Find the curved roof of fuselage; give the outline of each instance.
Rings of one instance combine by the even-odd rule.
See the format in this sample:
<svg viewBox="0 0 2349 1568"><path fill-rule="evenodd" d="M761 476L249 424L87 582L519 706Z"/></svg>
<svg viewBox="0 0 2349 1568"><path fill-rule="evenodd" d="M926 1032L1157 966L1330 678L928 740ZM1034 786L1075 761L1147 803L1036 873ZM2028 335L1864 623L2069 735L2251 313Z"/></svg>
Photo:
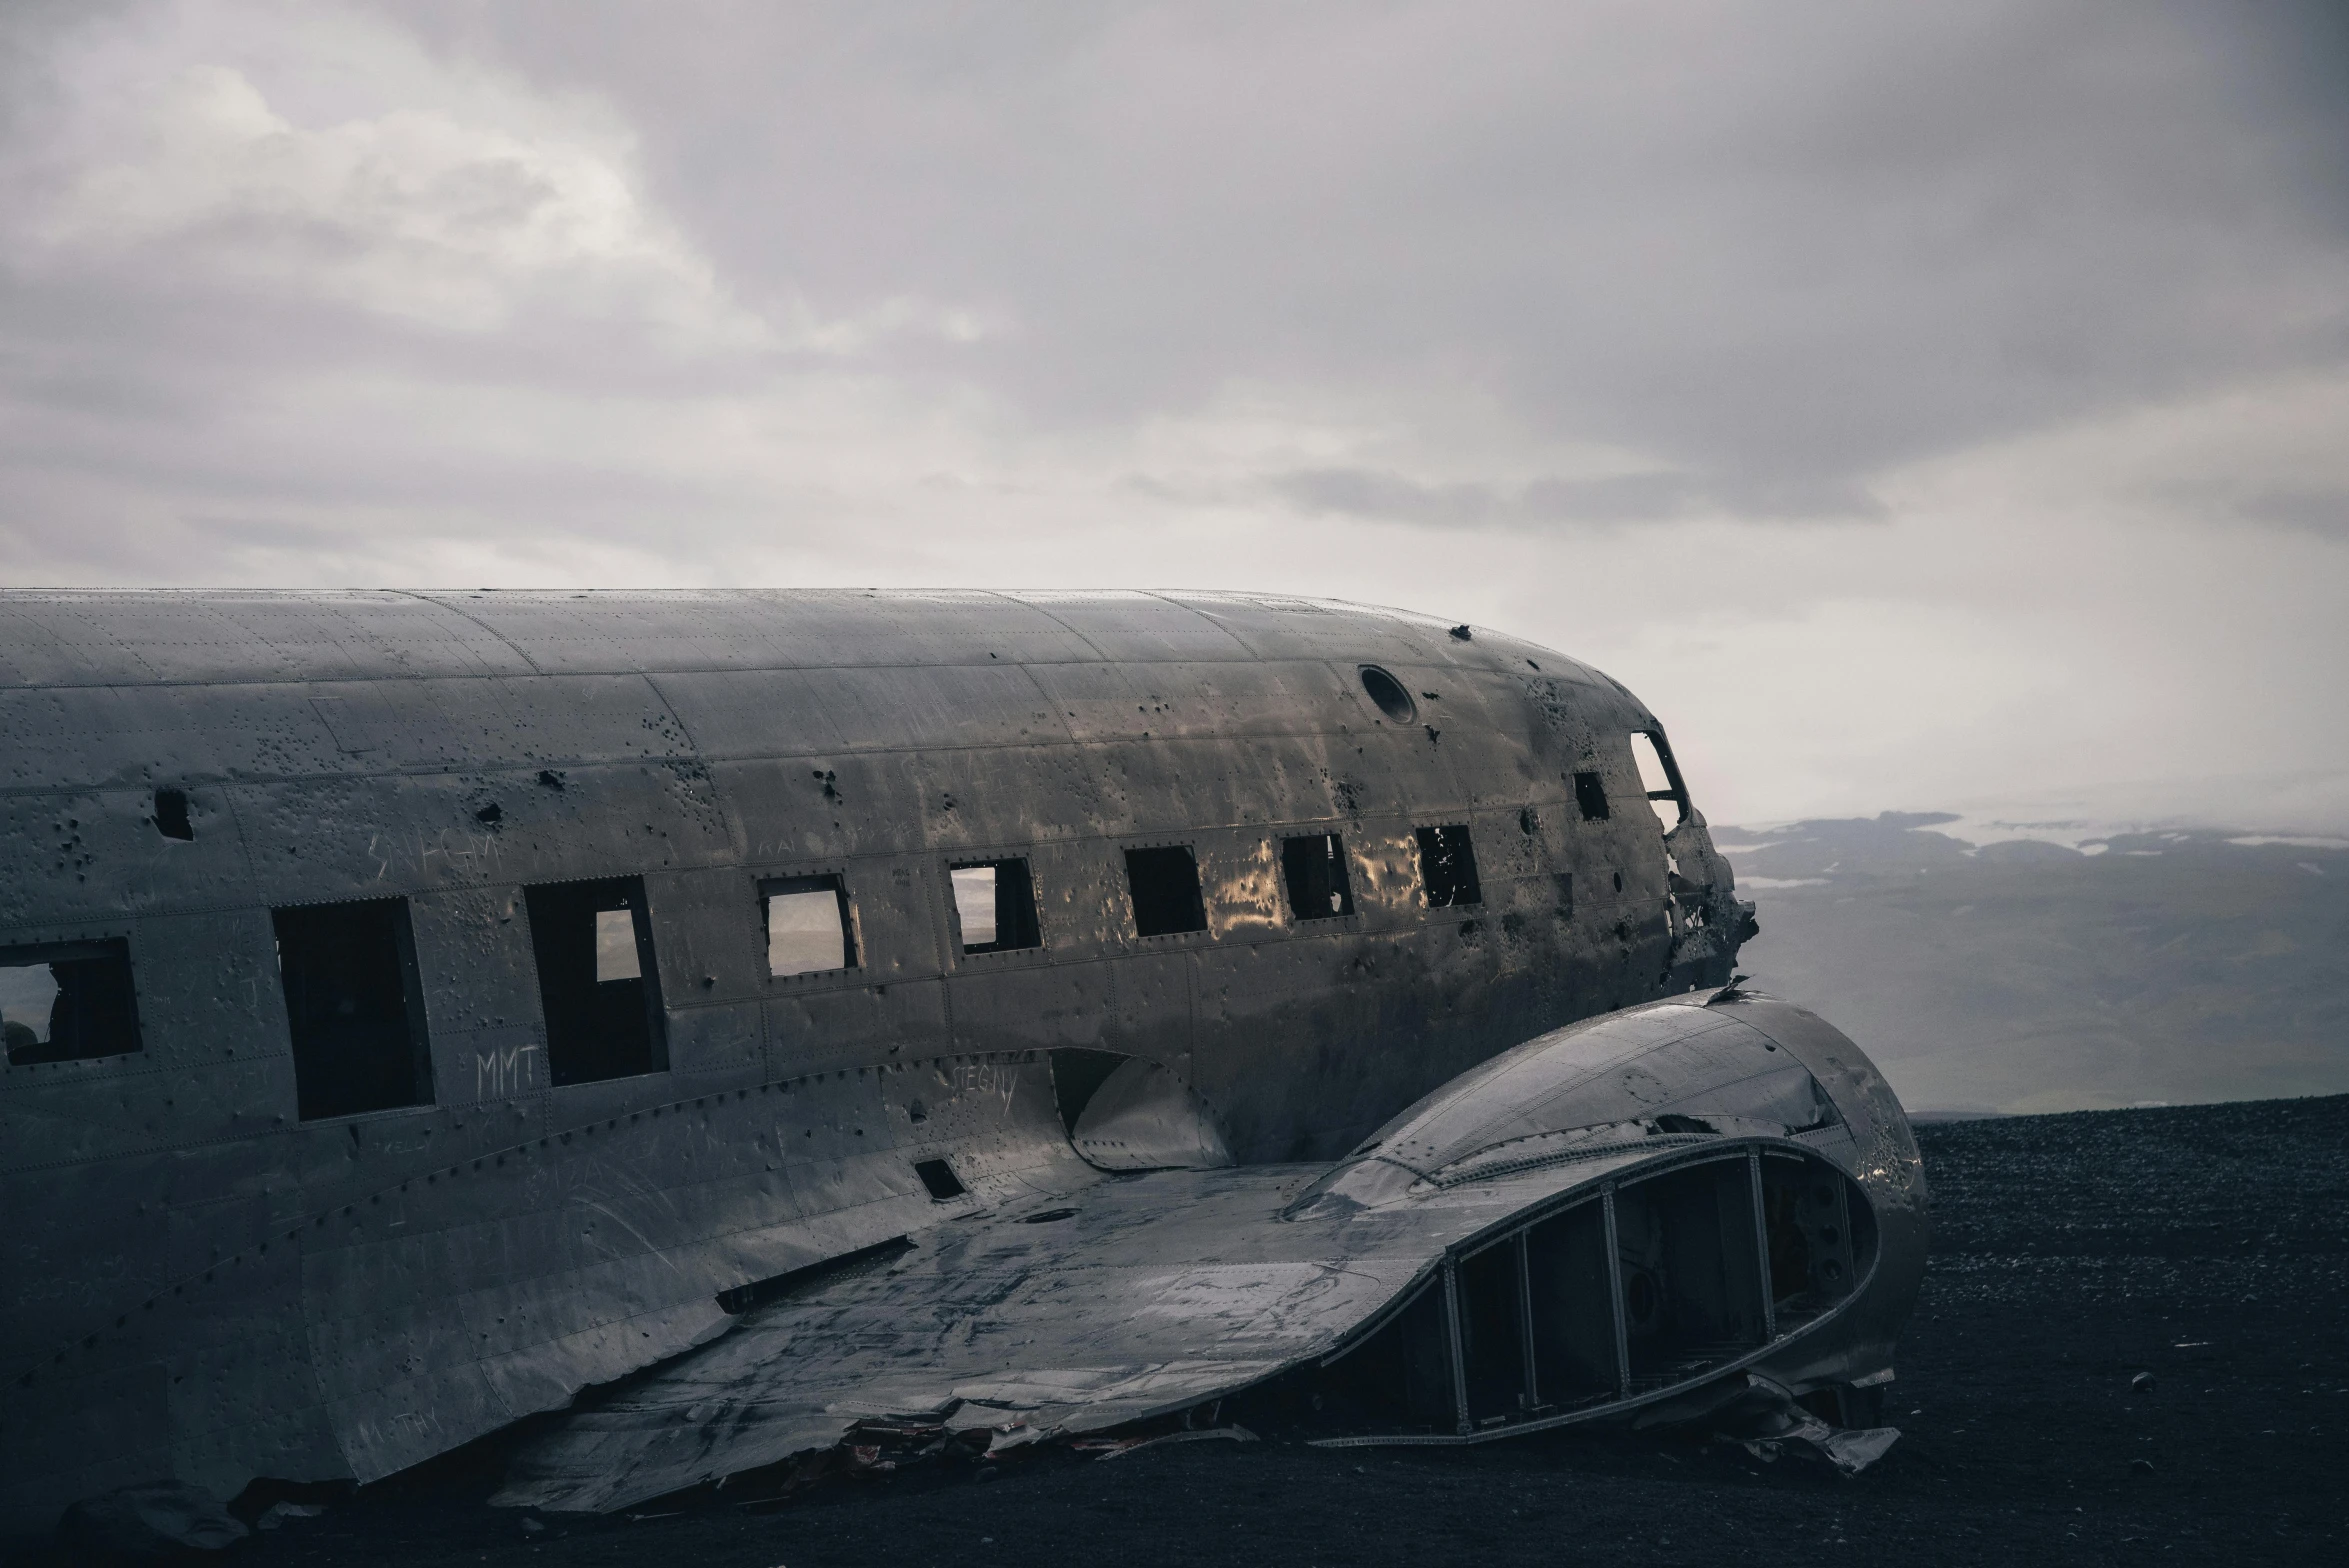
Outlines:
<svg viewBox="0 0 2349 1568"><path fill-rule="evenodd" d="M1548 651L1481 628L1470 642L1452 636L1449 622L1411 612L1325 600L1208 593L849 590L329 591L0 589L0 689L689 671L943 665L983 662L1227 662L1383 656L1416 663L1486 666ZM1542 670L1605 681L1574 661L1551 652Z"/></svg>
<svg viewBox="0 0 2349 1568"><path fill-rule="evenodd" d="M218 688L285 688L455 680L723 675L764 671L939 670L990 666L1376 664L1470 675L1539 673L1643 708L1619 684L1570 658L1488 629L1463 640L1440 618L1332 601L1216 593L897 591L868 590L452 591L31 590L0 590L0 725L15 717L19 752L0 789L98 783L87 768L23 743L152 726L121 711L173 700L166 688L211 688L234 707L248 707ZM544 753L524 744L515 760Z"/></svg>
<svg viewBox="0 0 2349 1568"><path fill-rule="evenodd" d="M1619 685L1570 659L1495 632L1459 638L1443 620L1329 602L1214 594L775 591L334 593L4 590L0 603L0 927L46 930L118 910L318 901L505 880L553 881L695 865L799 863L925 844L1006 844L1080 832L1148 835L1187 824L1401 815L1436 801L1495 805L1556 791L1599 733L1653 720ZM1431 700L1405 725L1382 719L1355 672L1375 662ZM184 789L193 841L158 837L163 788ZM1382 727L1396 739L1361 769L1343 760Z"/></svg>

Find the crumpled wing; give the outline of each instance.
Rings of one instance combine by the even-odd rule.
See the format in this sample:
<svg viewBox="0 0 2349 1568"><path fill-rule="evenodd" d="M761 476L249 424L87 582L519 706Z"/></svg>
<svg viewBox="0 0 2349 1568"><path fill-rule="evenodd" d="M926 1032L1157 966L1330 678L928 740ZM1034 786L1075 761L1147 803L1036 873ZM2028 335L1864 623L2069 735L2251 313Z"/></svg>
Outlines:
<svg viewBox="0 0 2349 1568"><path fill-rule="evenodd" d="M1472 1205L1451 1206L1452 1223L1355 1226L1385 1234L1338 1238L1343 1222L1290 1225L1276 1217L1325 1167L1153 1172L926 1233L895 1264L753 1311L734 1332L599 1408L587 1411L522 1453L498 1502L567 1510L608 1510L832 1444L861 1416L916 1415L1037 1435L1101 1428L1184 1407L1246 1385L1334 1344L1428 1270L1459 1226L1479 1223Z"/></svg>
<svg viewBox="0 0 2349 1568"><path fill-rule="evenodd" d="M1742 1256L1753 1311L1738 1344L1642 1361L1620 1311L1598 1359L1629 1370L1575 1408L1470 1423L1456 1327L1453 1377L1460 1441L1666 1400L1754 1364L1807 1385L1882 1369L1923 1267L1923 1183L1899 1108L1848 1041L1784 1003L1690 997L1598 1018L1527 1042L1420 1103L1338 1165L1150 1170L1011 1200L916 1234L893 1261L818 1276L743 1317L734 1331L574 1416L520 1453L497 1502L565 1510L609 1510L833 1445L861 1418L912 1415L1017 1441L1120 1425L1225 1396L1379 1334L1440 1270L1443 1322L1473 1320L1483 1258L1516 1256L1521 1300L1537 1324L1564 1324L1585 1287L1622 1294L1606 1256L1553 1278L1523 1260L1565 1256L1539 1238L1604 1209L1611 1238L1620 1187L1663 1236L1710 1237L1722 1281ZM1831 1295L1813 1302L1772 1285L1760 1232L1771 1186L1773 1171L1840 1173L1881 1239L1873 1268L1854 1259ZM1625 1267L1643 1266L1648 1229L1623 1240ZM1789 1311L1768 1327L1774 1297Z"/></svg>

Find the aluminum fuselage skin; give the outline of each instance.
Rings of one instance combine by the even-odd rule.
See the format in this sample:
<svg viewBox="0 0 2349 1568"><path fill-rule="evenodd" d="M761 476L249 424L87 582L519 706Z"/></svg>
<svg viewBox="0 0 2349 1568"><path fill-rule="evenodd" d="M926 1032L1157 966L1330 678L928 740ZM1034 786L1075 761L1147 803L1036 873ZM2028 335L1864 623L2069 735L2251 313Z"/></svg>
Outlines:
<svg viewBox="0 0 2349 1568"><path fill-rule="evenodd" d="M973 1205L1080 1170L1073 1153L1005 1135L1013 1104L1050 1092L1051 1052L1088 1049L1160 1062L1197 1093L1240 1162L1334 1160L1397 1110L1500 1050L1577 1018L1727 980L1746 915L1695 814L1667 842L1630 747L1657 719L1613 680L1544 647L1393 611L1225 595L776 592L331 594L0 592L0 948L126 940L137 993L139 1051L0 1072L0 1372L0 1529L47 1524L64 1500L171 1476L229 1496L254 1476L375 1479L721 1332L719 1294L937 1221L914 1161L949 1158ZM341 1118L301 1118L271 911L387 897L405 900L429 1054L430 1104ZM525 888L641 875L649 914L667 1065L636 1077L550 1086ZM856 930L856 968L770 976L757 903L762 879L838 874ZM970 955L957 945L949 867L1009 855L1031 864L1042 945ZM1137 935L1123 851L1177 843L1195 853L1208 923L1196 933ZM1281 888L1283 837L1341 836L1354 912L1300 921ZM1475 905L1427 907L1417 830L1466 826L1482 891ZM1413 710L1399 723L1365 692L1365 665L1392 673ZM158 830L158 790L184 794L191 839ZM1574 776L1597 775L1610 811L1588 816Z"/></svg>

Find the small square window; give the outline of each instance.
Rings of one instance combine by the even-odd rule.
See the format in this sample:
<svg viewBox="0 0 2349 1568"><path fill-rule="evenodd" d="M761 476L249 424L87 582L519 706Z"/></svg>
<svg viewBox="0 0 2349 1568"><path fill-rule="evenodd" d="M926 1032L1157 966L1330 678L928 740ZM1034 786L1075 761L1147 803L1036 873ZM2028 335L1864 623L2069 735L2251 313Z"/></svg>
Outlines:
<svg viewBox="0 0 2349 1568"><path fill-rule="evenodd" d="M858 960L849 903L842 878L838 873L765 881L760 886L766 930L769 972L774 978L855 968Z"/></svg>
<svg viewBox="0 0 2349 1568"><path fill-rule="evenodd" d="M433 1101L429 1054L406 901L390 899L277 909L272 914L293 1053L299 1117L310 1120L428 1104Z"/></svg>
<svg viewBox="0 0 2349 1568"><path fill-rule="evenodd" d="M182 841L192 841L195 837L190 817L189 798L183 790L168 787L156 789L154 796L154 821L159 833L166 838Z"/></svg>
<svg viewBox="0 0 2349 1568"><path fill-rule="evenodd" d="M1462 824L1416 829L1422 878L1429 908L1478 905L1481 901L1481 893L1469 828Z"/></svg>
<svg viewBox="0 0 2349 1568"><path fill-rule="evenodd" d="M1601 776L1595 772L1579 772L1572 775L1577 804L1583 820L1606 820L1609 816L1609 808Z"/></svg>
<svg viewBox="0 0 2349 1568"><path fill-rule="evenodd" d="M657 1072L666 1068L665 1028L651 924L640 877L531 887L525 893L546 1028L549 1078L558 1086Z"/></svg>
<svg viewBox="0 0 2349 1568"><path fill-rule="evenodd" d="M945 1159L930 1159L914 1163L914 1170L933 1201L944 1202L963 1195L968 1190Z"/></svg>
<svg viewBox="0 0 2349 1568"><path fill-rule="evenodd" d="M1027 860L1017 858L953 865L949 870L960 943L966 955L1033 948L1041 945L1032 881Z"/></svg>
<svg viewBox="0 0 2349 1568"><path fill-rule="evenodd" d="M1146 937L1204 930L1206 922L1196 860L1190 846L1178 845L1126 850L1125 855L1133 913L1138 935Z"/></svg>
<svg viewBox="0 0 2349 1568"><path fill-rule="evenodd" d="M1333 918L1351 914L1353 909L1342 841L1337 833L1286 838L1282 843L1283 876L1293 918L1300 921Z"/></svg>
<svg viewBox="0 0 2349 1568"><path fill-rule="evenodd" d="M135 1053L141 1048L126 940L116 940L0 949L0 1035L4 1035L6 1060L12 1066L98 1058Z"/></svg>

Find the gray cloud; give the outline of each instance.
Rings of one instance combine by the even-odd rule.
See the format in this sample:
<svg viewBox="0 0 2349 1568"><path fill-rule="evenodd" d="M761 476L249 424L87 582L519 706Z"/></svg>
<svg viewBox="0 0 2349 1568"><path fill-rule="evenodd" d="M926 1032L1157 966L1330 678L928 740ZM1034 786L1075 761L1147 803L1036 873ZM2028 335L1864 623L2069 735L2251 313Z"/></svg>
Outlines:
<svg viewBox="0 0 2349 1568"><path fill-rule="evenodd" d="M2243 714L2230 767L2346 768L2340 618L2349 368L2349 23L2338 6L2003 0L1899 8L1806 0L1653 8L1467 3L821 7L714 0L656 8L594 0L24 2L0 11L0 570L5 581L1189 581L1352 595L1505 621L1602 661L1766 756L1792 809L1869 809L1970 768L1992 782L2161 755L2175 703ZM1896 749L1849 715L1900 700L1900 682L1931 685L1947 741L1906 729ZM1662 580L1737 584L1726 606L1562 590ZM2167 667L2185 626L2212 650Z"/></svg>
<svg viewBox="0 0 2349 1568"><path fill-rule="evenodd" d="M1883 504L1854 485L1781 479L1769 484L1746 484L1726 493L1678 473L1641 472L1593 478L1544 477L1513 486L1468 482L1428 484L1395 472L1361 468L1322 468L1289 471L1271 476L1265 484L1275 495L1303 510L1437 527L1530 529L1686 519L1703 511L1733 511L1753 520L1871 521L1885 516Z"/></svg>
<svg viewBox="0 0 2349 1568"><path fill-rule="evenodd" d="M2122 4L1870 8L1818 3L1651 13L1532 6L927 8L874 14L722 3L677 8L568 4L407 6L432 60L611 106L643 175L640 197L742 313L772 323L805 306L847 320L910 300L1002 323L995 334L881 333L862 363L879 374L973 386L1045 429L1124 424L1192 409L1229 383L1465 384L1496 400L1530 437L1610 443L1691 475L1721 504L1770 518L1817 499L1835 509L1881 466L2251 374L2349 359L2345 101L2315 62L2344 54L2324 7L2228 13ZM660 372L601 320L589 338L517 322L486 344L320 315L287 278L327 279L339 306L433 288L525 314L539 277L470 277L488 252L397 256L350 210L289 211L226 200L158 243L14 285L11 333L91 344L84 312L145 314L147 353L107 357L113 397L168 397L175 349L215 366L212 328L238 324L228 355L428 364L431 373L632 384ZM63 49L176 16L187 60L235 63L275 111L311 128L389 109L402 84L250 45L223 18L252 7L151 7L82 18L50 7L16 26ZM511 147L459 157L439 173L450 233L517 224L564 171L523 161L529 127L509 128ZM100 148L74 144L74 82L42 83L54 113L12 124L20 148L67 127L21 163L17 189L50 195ZM679 281L648 248L639 279L606 281L598 307ZM173 266L237 256L241 276ZM695 364L695 385L754 369ZM1583 515L1564 491L1532 507Z"/></svg>
<svg viewBox="0 0 2349 1568"><path fill-rule="evenodd" d="M2339 37L2322 12L2030 3L1954 7L1710 6L1664 13L1532 6L1045 8L1015 18L951 8L841 25L805 11L713 6L691 27L616 7L584 27L531 7L451 9L445 34L613 96L645 132L647 158L731 276L788 277L842 306L878 289L985 300L1022 329L953 362L1052 420L1131 416L1192 402L1230 376L1470 377L1535 425L1640 447L1676 467L1744 476L1761 489L1835 484L1878 465L2281 364L2339 363L2349 338L2341 231L2346 111L2310 67Z"/></svg>

